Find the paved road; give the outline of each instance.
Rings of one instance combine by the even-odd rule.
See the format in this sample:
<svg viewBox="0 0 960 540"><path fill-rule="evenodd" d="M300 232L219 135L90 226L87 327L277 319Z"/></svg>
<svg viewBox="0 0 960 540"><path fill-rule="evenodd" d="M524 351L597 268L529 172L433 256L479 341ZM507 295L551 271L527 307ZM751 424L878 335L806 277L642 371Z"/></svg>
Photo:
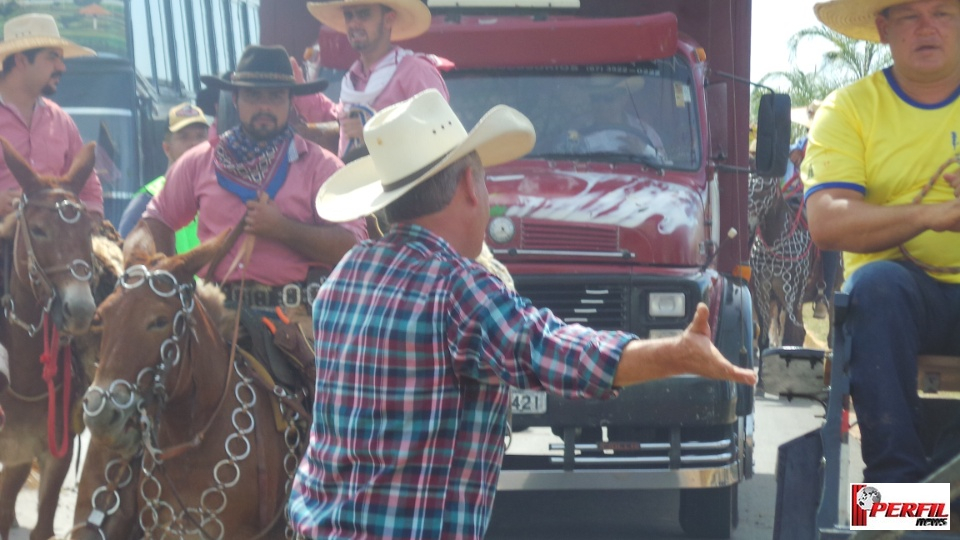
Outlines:
<svg viewBox="0 0 960 540"><path fill-rule="evenodd" d="M685 538L677 521L679 498L677 491L667 492L657 491L640 493L628 492L599 493L590 492L537 494L505 492L498 495L488 540L524 540L600 540ZM734 540L759 540L772 538L776 494L775 475L777 447L782 443L818 427L821 423L822 407L812 402L799 400L793 402L767 397L756 400L756 429L755 476L740 487L740 525L733 536ZM70 529L76 493L76 481L72 469L63 490L56 520L56 531L60 536ZM17 501L17 516L21 525L31 527L36 521L36 491L24 489ZM27 529L21 528L14 530L10 540L27 540ZM859 461L859 447L851 445L851 454ZM863 464L855 463L851 471L860 472Z"/></svg>

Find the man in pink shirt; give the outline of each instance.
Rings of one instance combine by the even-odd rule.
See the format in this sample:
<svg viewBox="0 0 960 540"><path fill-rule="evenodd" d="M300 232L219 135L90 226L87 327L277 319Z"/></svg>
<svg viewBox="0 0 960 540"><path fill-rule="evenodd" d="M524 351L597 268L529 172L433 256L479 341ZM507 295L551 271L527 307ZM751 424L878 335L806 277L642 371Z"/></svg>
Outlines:
<svg viewBox="0 0 960 540"><path fill-rule="evenodd" d="M325 25L346 35L350 45L361 54L342 80L339 104L335 104L321 93L295 99L295 105L305 120L312 123L329 122L323 130L339 130L339 143L338 154L343 157L363 145L362 130L364 122L377 111L395 103L405 100L429 88L436 88L445 98L449 99L447 88L438 69L439 59L396 46L392 42L414 38L427 31L431 21L430 11L421 0L382 0L372 3L367 0L339 0L307 3L310 13Z"/></svg>
<svg viewBox="0 0 960 540"><path fill-rule="evenodd" d="M296 309L313 300L307 278L308 271L315 267L333 267L354 244L367 237L364 220L332 225L317 216L312 206L316 193L329 176L343 165L340 160L327 151L295 134L288 124L291 96L320 91L327 81L296 84L284 47L251 46L245 50L229 81L212 76L201 77L205 85L232 92L241 124L190 149L170 168L164 188L152 199L141 220L125 241L125 255L144 242L153 242L159 252L174 254L174 231L190 223L198 213L198 238L204 242L226 230L241 227L243 232L211 273L214 280L220 282L230 301L236 301L241 277L248 282L243 297L245 306L269 308L280 305ZM255 238L250 261L230 269L247 237Z"/></svg>
<svg viewBox="0 0 960 540"><path fill-rule="evenodd" d="M0 60L2 67L0 74L0 133L31 165L41 175L61 176L66 173L83 144L76 125L66 112L46 97L54 94L65 69L64 58L94 55L93 51L60 37L56 21L48 14L26 14L8 20L3 28L4 39L0 44ZM13 211L13 204L20 196L20 188L7 166L3 163L0 167L0 218ZM102 186L93 172L79 195L90 211L103 215Z"/></svg>

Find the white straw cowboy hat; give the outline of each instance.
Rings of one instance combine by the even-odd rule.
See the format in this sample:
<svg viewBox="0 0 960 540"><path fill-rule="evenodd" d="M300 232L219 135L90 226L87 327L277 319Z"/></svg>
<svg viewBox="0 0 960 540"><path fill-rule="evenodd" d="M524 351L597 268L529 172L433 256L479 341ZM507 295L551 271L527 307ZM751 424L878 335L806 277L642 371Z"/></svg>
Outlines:
<svg viewBox="0 0 960 540"><path fill-rule="evenodd" d="M321 2L308 2L307 7L310 13L323 24L340 33L346 33L346 25L342 8L347 7L370 5L382 5L396 12L397 16L392 28L391 41L400 41L416 37L426 32L429 28L431 21L431 15L428 7L420 0L338 0Z"/></svg>
<svg viewBox="0 0 960 540"><path fill-rule="evenodd" d="M428 89L407 100L385 108L374 115L364 127L364 137L370 155L352 162L332 175L321 187L316 198L316 209L321 218L334 222L348 221L367 215L385 207L454 162L476 150L484 167L511 161L525 155L533 148L536 138L533 125L521 112L504 105L498 105L489 110L468 133L441 94L435 89Z"/></svg>
<svg viewBox="0 0 960 540"><path fill-rule="evenodd" d="M914 0L831 0L813 5L817 17L824 25L844 35L852 38L875 42L881 41L875 22L876 16L885 9L897 5L909 3Z"/></svg>
<svg viewBox="0 0 960 540"><path fill-rule="evenodd" d="M96 55L95 51L60 37L59 29L55 20L50 14L29 13L9 19L3 26L3 40L0 44L0 63L10 55L19 52L42 48L58 48L62 50L64 58Z"/></svg>

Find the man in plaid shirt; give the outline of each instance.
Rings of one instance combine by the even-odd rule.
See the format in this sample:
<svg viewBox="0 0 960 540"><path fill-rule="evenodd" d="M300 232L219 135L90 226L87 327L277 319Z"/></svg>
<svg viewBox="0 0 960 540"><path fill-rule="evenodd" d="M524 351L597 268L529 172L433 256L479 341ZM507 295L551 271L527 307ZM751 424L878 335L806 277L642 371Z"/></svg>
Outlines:
<svg viewBox="0 0 960 540"><path fill-rule="evenodd" d="M363 131L370 154L334 174L317 195L317 210L325 220L343 222L385 207L393 227L382 239L357 246L346 255L321 289L313 309L317 342L317 390L310 444L297 473L289 506L291 521L302 538L482 538L488 524L503 456L510 387L542 389L571 398L609 398L625 385L687 372L754 385L755 373L732 365L711 345L706 306L699 306L694 321L680 338L644 341L631 334L595 331L578 325L567 325L547 310L538 310L473 260L480 252L490 212L483 168L515 159L531 150L536 136L528 119L511 107L495 106L468 135L440 93L430 90L378 112Z"/></svg>

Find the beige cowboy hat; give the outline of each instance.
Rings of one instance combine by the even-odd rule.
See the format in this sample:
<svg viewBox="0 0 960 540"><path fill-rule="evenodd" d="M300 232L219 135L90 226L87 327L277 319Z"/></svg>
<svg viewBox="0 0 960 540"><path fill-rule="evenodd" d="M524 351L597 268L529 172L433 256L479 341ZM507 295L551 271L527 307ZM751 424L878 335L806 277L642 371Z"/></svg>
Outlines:
<svg viewBox="0 0 960 540"><path fill-rule="evenodd" d="M71 41L61 38L57 24L54 18L48 14L29 13L9 19L3 26L3 40L0 44L0 63L12 54L33 49L46 48L57 48L62 49L64 58L97 55L94 50L81 46Z"/></svg>
<svg viewBox="0 0 960 540"><path fill-rule="evenodd" d="M346 7L369 5L382 5L396 12L397 16L392 28L391 41L400 41L413 38L423 34L428 30L431 22L431 15L428 7L420 0L335 0L337 1L308 2L307 7L310 13L323 24L340 33L346 33L346 25L342 9Z"/></svg>
<svg viewBox="0 0 960 540"><path fill-rule="evenodd" d="M364 137L370 155L353 161L332 175L321 187L316 197L316 208L320 217L331 222L349 221L382 209L457 160L476 150L484 167L511 161L525 155L533 148L536 138L533 125L521 112L504 105L498 105L489 110L468 134L447 102L436 89L428 89L409 99L383 109L370 118L364 127Z"/></svg>
<svg viewBox="0 0 960 540"><path fill-rule="evenodd" d="M881 42L875 23L876 16L885 9L897 5L909 3L915 0L829 0L829 1L814 4L814 10L817 17L824 25L844 35L852 38L875 42Z"/></svg>

